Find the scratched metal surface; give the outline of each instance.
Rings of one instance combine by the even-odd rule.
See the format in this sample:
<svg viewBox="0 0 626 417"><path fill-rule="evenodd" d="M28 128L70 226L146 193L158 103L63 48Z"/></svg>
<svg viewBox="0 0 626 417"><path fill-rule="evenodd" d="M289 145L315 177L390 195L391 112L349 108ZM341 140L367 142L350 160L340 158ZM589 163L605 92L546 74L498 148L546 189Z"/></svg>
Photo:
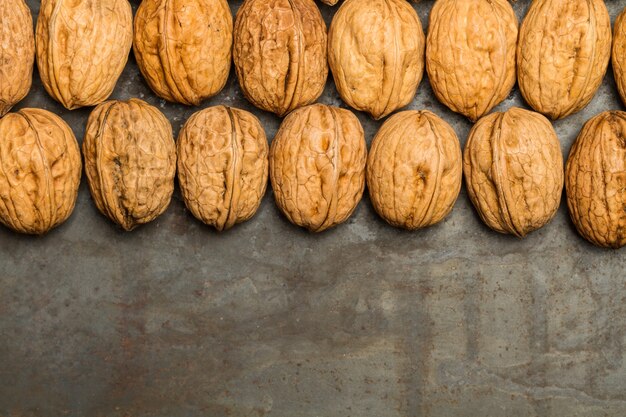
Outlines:
<svg viewBox="0 0 626 417"><path fill-rule="evenodd" d="M129 234L118 230L96 211L83 178L76 210L67 223L44 238L22 237L0 229L0 417L105 416L109 417L284 416L481 416L626 416L626 271L625 252L597 250L576 235L563 204L553 222L524 240L495 234L482 225L463 190L452 214L440 225L414 234L393 229L378 219L366 197L348 223L321 235L312 235L290 225L276 210L269 191L255 219L221 235L192 219L177 193L168 211L156 221ZM140 97L161 108L177 130L196 109L161 102L148 90L132 57L115 91L114 98ZM610 73L592 103L583 111L555 124L565 155L585 120L603 110L622 108ZM65 111L45 94L37 75L31 94L18 107L44 107L57 113L70 123L81 143L89 110ZM270 139L275 133L280 120L248 105L232 76L223 92L203 106L222 103L251 110L262 119ZM437 104L425 79L410 107L431 109L451 123L464 143L471 124ZM359 113L369 143L380 124ZM342 105L331 81L320 102ZM432 0L414 5L425 27ZM522 104L517 88L499 108ZM607 1L613 20L626 1ZM513 5L521 19L530 1L520 0ZM328 23L335 9L321 6ZM27 0L36 17L40 2ZM242 1L230 1L234 13Z"/></svg>

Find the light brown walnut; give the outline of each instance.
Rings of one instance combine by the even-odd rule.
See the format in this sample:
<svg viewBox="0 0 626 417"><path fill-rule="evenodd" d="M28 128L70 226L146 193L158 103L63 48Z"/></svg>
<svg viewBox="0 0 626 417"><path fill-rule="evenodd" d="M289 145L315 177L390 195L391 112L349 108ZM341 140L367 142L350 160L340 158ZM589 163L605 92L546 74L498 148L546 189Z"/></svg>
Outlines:
<svg viewBox="0 0 626 417"><path fill-rule="evenodd" d="M0 43L1 47L0 52L0 117L4 116L12 107L26 96L31 88L35 50L35 46L31 12L24 0L2 0L0 4Z"/></svg>
<svg viewBox="0 0 626 417"><path fill-rule="evenodd" d="M78 193L82 168L79 146L71 129L62 119L54 114L42 109L23 109L18 112L6 114L0 121L0 222L16 232L37 235L44 234L67 220L73 211Z"/></svg>
<svg viewBox="0 0 626 417"><path fill-rule="evenodd" d="M195 217L220 231L228 229L251 218L256 213L266 189L268 176L268 146L265 133L258 119L249 112L224 106L218 106L205 109L192 115L181 130L177 143L178 157L178 178L183 198L187 207Z"/></svg>
<svg viewBox="0 0 626 417"><path fill-rule="evenodd" d="M235 24L233 58L239 83L247 99L260 109L272 112L282 117L294 109L313 103L322 94L328 74L327 57L327 38L326 27L318 8L312 0L245 0L238 12Z"/></svg>
<svg viewBox="0 0 626 417"><path fill-rule="evenodd" d="M559 141L551 124L545 117L538 113L518 108L512 108L503 113L493 113L480 119L471 130L464 150L464 171L468 193L473 204L484 222L495 231L523 237L529 233L542 227L552 219L559 207L564 179L562 154Z"/></svg>
<svg viewBox="0 0 626 417"><path fill-rule="evenodd" d="M566 168L566 195L571 218L579 233L586 239L597 246L611 248L618 248L626 245L626 111L608 111L595 116L585 124L571 149Z"/></svg>
<svg viewBox="0 0 626 417"><path fill-rule="evenodd" d="M425 39L419 17L411 5L404 0L346 0L340 7L334 17L329 30L329 63L338 92L346 103L355 109L367 112L377 120L412 102L423 75Z"/></svg>
<svg viewBox="0 0 626 417"><path fill-rule="evenodd" d="M135 17L134 53L141 72L152 90L159 96L169 101L190 105L198 105L205 99L217 94L225 86L230 70L233 35L233 20L227 0L142 0Z"/></svg>
<svg viewBox="0 0 626 417"><path fill-rule="evenodd" d="M614 29L612 53L612 65L615 79L622 102L626 103L626 7L617 17L614 24Z"/></svg>
<svg viewBox="0 0 626 417"><path fill-rule="evenodd" d="M104 101L111 95L127 61L132 44L132 11L128 0L42 0L36 30L36 48L37 62L42 82L47 92L65 107L71 110L81 107L96 105Z"/></svg>
<svg viewBox="0 0 626 417"><path fill-rule="evenodd" d="M472 121L476 121L508 96L516 80L515 58L518 33L518 21L511 6L507 0L437 0L430 13L429 28L426 45L426 66L430 82L437 99L454 111L464 115Z"/></svg>
<svg viewBox="0 0 626 417"><path fill-rule="evenodd" d="M174 179L176 168L176 150L170 123L159 110L138 99L132 99L128 101L108 101L96 107L91 114L87 124L83 145L86 173L92 197L100 212L127 231L153 220L166 210L170 202L174 187Z"/></svg>
<svg viewBox="0 0 626 417"><path fill-rule="evenodd" d="M450 213L460 192L462 177L462 161L459 141L453 129L444 121L432 112L411 110L398 113L390 117L383 125L373 140L368 158L367 169L367 183L372 204L378 214L391 225L411 230L419 229L438 223Z"/></svg>
<svg viewBox="0 0 626 417"><path fill-rule="evenodd" d="M581 110L590 102L600 85L607 69L611 52L611 29L609 16L604 0L533 0L520 29L517 51L517 73L520 90L525 100L533 109L546 115L554 120L562 118Z"/></svg>
<svg viewBox="0 0 626 417"><path fill-rule="evenodd" d="M315 104L295 111L286 117L272 143L270 154L270 177L277 205L290 221L313 232L320 232L339 224L348 219L358 205L364 190L366 157L367 151L363 130L357 117L348 110L319 104Z"/></svg>

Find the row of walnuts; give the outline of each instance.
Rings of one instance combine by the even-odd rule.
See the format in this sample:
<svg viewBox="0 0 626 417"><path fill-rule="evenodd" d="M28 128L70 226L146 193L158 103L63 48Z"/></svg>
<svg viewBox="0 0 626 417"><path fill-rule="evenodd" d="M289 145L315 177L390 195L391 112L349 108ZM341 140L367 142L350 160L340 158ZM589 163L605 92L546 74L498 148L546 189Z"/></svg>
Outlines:
<svg viewBox="0 0 626 417"><path fill-rule="evenodd" d="M277 204L289 220L312 231L322 231L347 220L360 200L366 181L374 208L390 224L414 230L442 221L458 199L463 171L470 197L484 222L494 230L522 237L547 223L557 211L565 178L559 142L546 115L555 120L580 110L589 103L605 74L613 45L613 65L620 93L626 98L626 18L617 18L613 43L608 12L602 0L534 0L520 30L514 12L506 0L437 0L431 12L427 38L414 9L404 0L346 0L337 12L328 31L314 0L245 0L234 23L226 0L142 0L134 20L128 0L43 0L34 37L30 12L22 0L7 0L0 3L1 38L4 46L0 66L0 115L6 114L30 89L34 56L46 91L68 109L97 105L88 121L83 147L85 168L92 197L101 212L127 230L154 219L166 209L172 195L176 170L185 204L196 217L222 231L250 218L256 212L270 176ZM82 169L79 147L70 129L60 118L44 110L26 109L0 118L0 221L16 231L42 234L69 218L75 202ZM588 121L572 149L565 174L570 213L580 233L596 245L614 247L626 245L626 113L606 112ZM285 118L269 150L263 127L251 113L223 106L211 107L191 116L175 144L168 120L155 108L139 100L107 101L124 67L131 47L146 81L160 98L193 106L218 93L226 84L232 58L242 91L252 104ZM429 111L404 111L389 117L375 137L369 155L359 120L348 110L313 103L324 90L329 65L340 97L350 106L380 120L412 101L426 67L436 97L449 108L475 121L462 158L458 137L447 123ZM508 96L516 80L527 103L538 112L517 109L486 115Z"/></svg>

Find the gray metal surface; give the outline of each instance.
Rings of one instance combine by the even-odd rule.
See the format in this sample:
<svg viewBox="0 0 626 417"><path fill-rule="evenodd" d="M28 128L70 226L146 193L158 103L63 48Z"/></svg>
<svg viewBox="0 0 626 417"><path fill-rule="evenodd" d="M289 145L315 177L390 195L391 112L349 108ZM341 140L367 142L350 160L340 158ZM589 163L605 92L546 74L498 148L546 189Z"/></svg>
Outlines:
<svg viewBox="0 0 626 417"><path fill-rule="evenodd" d="M563 203L553 222L523 240L493 233L480 222L463 190L452 214L440 225L414 233L396 230L378 219L366 197L348 223L320 235L311 235L289 224L276 210L269 190L256 218L220 235L192 218L177 193L168 211L158 220L131 233L123 233L97 212L83 178L76 210L67 223L43 238L23 237L0 228L0 417L106 416L111 417L288 416L481 416L626 416L626 252L598 250L577 236ZM161 108L177 130L196 109L161 102L147 89L132 57L114 93L114 98L140 97ZM555 124L565 156L584 121L603 110L622 108L610 73L592 103L579 113ZM46 95L37 76L31 94L18 107L41 107L54 111L70 123L81 143L89 109L67 112ZM425 78L410 108L434 110L454 126L463 144L471 124L436 102ZM224 91L203 106L221 103L248 109L260 117L271 139L280 120L247 104L232 75ZM380 124L359 113L369 143ZM320 102L342 105L331 81ZM414 4L425 27L432 0ZM517 88L499 109L522 104ZM607 1L613 20L626 1ZM520 19L530 1L518 1L514 6ZM334 8L321 6L328 23ZM36 17L40 2L28 0ZM242 1L230 1L234 13Z"/></svg>

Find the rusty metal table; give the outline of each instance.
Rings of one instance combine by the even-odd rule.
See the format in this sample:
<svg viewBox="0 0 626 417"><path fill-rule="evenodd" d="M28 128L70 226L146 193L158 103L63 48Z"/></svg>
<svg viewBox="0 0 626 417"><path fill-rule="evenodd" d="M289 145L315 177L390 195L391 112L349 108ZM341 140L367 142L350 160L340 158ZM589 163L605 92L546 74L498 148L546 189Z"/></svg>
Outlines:
<svg viewBox="0 0 626 417"><path fill-rule="evenodd" d="M491 232L480 221L463 190L452 214L440 225L414 233L396 230L377 218L366 196L348 223L317 236L290 225L275 208L269 190L256 217L221 235L191 218L177 192L168 211L157 222L124 234L96 211L83 178L76 210L67 223L43 238L23 237L0 228L0 417L87 416L91 417L308 416L468 416L626 416L626 252L595 249L576 234L563 203L552 223L523 240ZM159 107L171 120L176 134L184 121L197 109L161 102L148 90L132 57L114 93L114 98L139 97ZM622 109L610 72L591 104L581 112L554 124L566 155L583 122L604 109ZM81 142L89 109L67 112L46 95L36 74L32 92L18 107L43 107L63 116ZM260 118L272 139L280 119L253 108L244 98L232 73L225 90L202 106L221 103L250 110ZM464 143L471 124L438 104L425 78L410 109L431 109L451 123ZM369 144L380 123L359 114ZM330 79L321 102L342 105ZM414 4L425 27L432 0ZM517 88L498 109L523 104ZM613 19L626 2L609 0L607 4ZM514 6L520 20L530 1L520 0ZM328 23L335 9L320 5ZM40 2L27 0L36 18ZM230 1L234 13L242 0Z"/></svg>

